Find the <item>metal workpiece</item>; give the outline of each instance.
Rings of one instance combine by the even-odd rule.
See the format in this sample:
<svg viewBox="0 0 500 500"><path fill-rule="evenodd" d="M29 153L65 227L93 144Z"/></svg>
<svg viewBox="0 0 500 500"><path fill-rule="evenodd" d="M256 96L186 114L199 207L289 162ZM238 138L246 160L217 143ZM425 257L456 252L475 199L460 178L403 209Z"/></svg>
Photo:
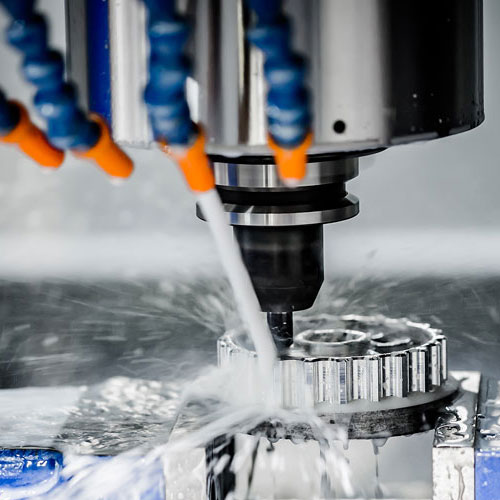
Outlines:
<svg viewBox="0 0 500 500"><path fill-rule="evenodd" d="M473 447L475 442L476 419L478 400L478 395L480 386L481 376L479 372L459 371L453 371L453 375L458 381L460 385L460 396L449 405L444 408L437 423L436 427L433 447L434 449L447 448L466 448Z"/></svg>
<svg viewBox="0 0 500 500"><path fill-rule="evenodd" d="M476 500L489 500L499 498L500 493L500 381L483 377L480 393L476 437L476 458L475 462Z"/></svg>
<svg viewBox="0 0 500 500"><path fill-rule="evenodd" d="M436 424L432 454L433 466L433 500L447 499L454 500L473 500L478 498L475 494L475 452L474 448L477 422L476 418L479 390L481 377L479 372L452 372L460 384L459 397L442 409Z"/></svg>
<svg viewBox="0 0 500 500"><path fill-rule="evenodd" d="M446 367L446 339L440 332L426 324L412 322L405 319L392 319L351 315L338 317L321 316L308 322L319 326L298 333L292 346L281 358L275 369L275 393L283 406L289 408L302 407L313 407L324 413L349 413L399 409L424 405L450 396L457 389L452 381L448 382ZM237 335L226 334L218 340L219 364L223 366L254 360L255 353L238 343ZM301 323L300 317L296 322L295 328L299 330Z"/></svg>
<svg viewBox="0 0 500 500"><path fill-rule="evenodd" d="M369 349L370 340L366 332L337 328L330 328L328 329L313 329L304 331L298 334L295 338L295 344L311 355L324 357L325 356L350 356L361 355Z"/></svg>
<svg viewBox="0 0 500 500"><path fill-rule="evenodd" d="M429 454L429 436L425 433L417 435L391 438L381 449L382 458L374 456L371 440L351 442L348 449L342 450L334 463L325 463L325 449L329 449L321 439L321 432L297 424L288 435L284 432L286 428L274 421L271 426L261 426L252 430L248 429L218 437L209 446L186 450L178 454L178 461L169 460L166 469L167 498L178 498L180 491L184 494L196 492L196 498L205 498L203 486L207 481L208 499L213 500L255 498L305 499L316 498L363 498L368 499L381 498L374 491L374 482L378 479L384 490L388 489L393 495L384 497L394 499L413 498L430 499L430 487L417 482L424 476L430 480L429 464L424 463ZM343 494L340 484L342 478L335 469L342 465L344 455L356 472L353 480L358 496ZM415 464L415 468L409 467L396 478L387 465L391 457L405 457L405 461ZM339 480L335 485L337 494L325 494L324 476ZM380 460L381 465L379 478L374 477L375 462ZM416 490L421 496L407 495ZM177 429L173 429L173 438L177 433ZM398 484L391 484L395 480Z"/></svg>

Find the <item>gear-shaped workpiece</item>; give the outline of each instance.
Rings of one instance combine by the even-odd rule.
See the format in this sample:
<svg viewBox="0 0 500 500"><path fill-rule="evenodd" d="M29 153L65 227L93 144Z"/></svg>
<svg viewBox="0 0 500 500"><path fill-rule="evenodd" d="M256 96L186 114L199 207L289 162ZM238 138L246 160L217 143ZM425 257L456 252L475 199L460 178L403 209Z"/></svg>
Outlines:
<svg viewBox="0 0 500 500"><path fill-rule="evenodd" d="M439 392L447 384L447 365L446 339L440 331L427 324L414 322L407 319L393 319L380 316L336 316L323 315L310 318L298 318L295 326L304 327L294 338L294 343L281 358L275 369L274 377L275 391L284 407L317 407L323 405L333 405L337 407L360 400L370 403L382 402L388 398L405 398ZM256 353L244 347L239 335L229 332L218 340L219 365L224 366L234 363L252 362Z"/></svg>

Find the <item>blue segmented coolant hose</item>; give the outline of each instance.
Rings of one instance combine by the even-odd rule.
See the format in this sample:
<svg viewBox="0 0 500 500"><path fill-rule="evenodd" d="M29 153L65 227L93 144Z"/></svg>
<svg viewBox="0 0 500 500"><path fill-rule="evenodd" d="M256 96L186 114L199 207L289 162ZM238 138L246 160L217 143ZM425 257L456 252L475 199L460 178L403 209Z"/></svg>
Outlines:
<svg viewBox="0 0 500 500"><path fill-rule="evenodd" d="M100 131L98 124L88 119L78 105L76 91L73 85L64 81L64 62L61 54L51 49L48 44L48 33L46 21L43 16L36 12L34 0L0 0L2 4L12 17L12 22L7 30L7 41L23 53L23 73L26 79L37 87L34 103L37 109L46 120L48 125L47 135L51 143L61 149L87 150L94 146L99 139Z"/></svg>
<svg viewBox="0 0 500 500"><path fill-rule="evenodd" d="M144 0L149 12L148 19L148 34L150 45L149 78L144 97L146 102L155 139L172 145L187 145L197 133L196 125L191 121L189 108L187 103L185 89L186 80L190 72L190 62L184 53L184 48L189 35L189 24L176 13L175 0Z"/></svg>
<svg viewBox="0 0 500 500"><path fill-rule="evenodd" d="M109 175L122 178L129 177L133 170L133 162L118 146L113 140L108 125L103 118L95 114L89 117L79 106L75 85L65 80L63 55L49 47L47 23L44 17L35 10L35 0L0 0L0 5L4 6L13 20L7 30L7 41L21 52L24 57L22 67L24 77L35 86L37 90L34 100L35 106L47 123L46 135L52 145L61 150L70 149L78 156L92 160ZM32 150L36 153L36 147Z"/></svg>
<svg viewBox="0 0 500 500"><path fill-rule="evenodd" d="M277 145L286 148L294 148L303 142L310 130L311 120L309 97L305 84L306 68L304 60L292 49L291 29L290 22L283 13L281 0L247 0L247 4L255 13L257 17L257 24L249 30L248 37L251 42L261 49L265 56L264 72L268 85L267 108L268 127L270 135Z"/></svg>

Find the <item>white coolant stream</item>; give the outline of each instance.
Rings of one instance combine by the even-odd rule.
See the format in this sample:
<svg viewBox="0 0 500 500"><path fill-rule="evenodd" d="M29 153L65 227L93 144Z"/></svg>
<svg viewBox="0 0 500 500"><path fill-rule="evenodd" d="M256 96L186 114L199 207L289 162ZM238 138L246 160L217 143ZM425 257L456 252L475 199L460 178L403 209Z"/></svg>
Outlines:
<svg viewBox="0 0 500 500"><path fill-rule="evenodd" d="M234 239L231 228L226 219L226 214L219 196L215 188L197 195L197 200L208 223L215 242L223 266L225 270L234 294L239 311L251 337L256 351L262 380L269 386L269 381L273 381L273 369L277 354L271 334L263 315L254 289L247 270L243 262L239 248Z"/></svg>

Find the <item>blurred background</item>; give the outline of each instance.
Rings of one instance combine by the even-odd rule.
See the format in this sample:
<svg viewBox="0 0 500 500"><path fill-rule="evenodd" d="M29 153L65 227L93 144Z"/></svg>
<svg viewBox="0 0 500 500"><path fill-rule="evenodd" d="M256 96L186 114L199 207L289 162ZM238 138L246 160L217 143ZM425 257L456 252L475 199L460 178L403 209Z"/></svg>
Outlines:
<svg viewBox="0 0 500 500"><path fill-rule="evenodd" d="M196 219L192 199L175 167L158 151L129 150L137 166L131 181L115 187L94 167L68 154L61 170L47 173L12 148L2 147L0 151L0 248L0 275L7 277L89 276L108 277L137 276L160 277L174 270L192 272L217 264L207 227ZM357 273L362 268L367 273L418 275L425 273L491 274L500 271L500 196L500 171L496 149L500 127L500 66L498 62L500 5L496 0L484 0L484 12L486 121L478 129L439 141L399 147L361 160L360 176L349 184L349 190L360 198L361 214L353 220L327 226L326 271L331 276ZM29 103L33 90L23 80L19 72L20 57L4 43L0 43L1 84L9 96ZM43 0L38 3L51 21L51 37L54 44L64 50L65 38L64 2L60 0ZM0 29L4 29L7 17L0 11Z"/></svg>
<svg viewBox="0 0 500 500"><path fill-rule="evenodd" d="M126 362L148 353L140 344L146 330L156 357L161 358L161 345L172 348L180 330L197 329L192 335L202 335L199 320L193 328L180 320L187 308L207 297L222 272L207 226L196 218L193 200L175 166L157 150L128 150L137 167L130 181L115 185L93 166L68 154L62 167L53 173L43 170L11 147L0 147L0 351L3 357L0 368L4 386L43 383L48 372L59 383L97 378L91 367L117 359L98 376L120 373L152 376L160 364L135 363L133 368ZM479 368L487 361L500 377L498 358L500 323L500 172L497 149L500 127L500 64L497 56L500 45L500 1L484 0L485 79L486 122L473 131L433 142L399 147L361 160L360 176L349 184L349 190L360 198L361 214L353 220L326 226L325 264L328 280L316 308L345 312L375 312L416 317L439 325L451 338L452 367ZM29 103L33 92L19 74L20 58L5 42L0 44L1 85L10 97ZM51 21L51 40L58 48L65 49L64 0L40 0L39 5ZM199 295L177 289L175 283L196 283L202 276L205 281ZM215 359L216 328L208 329L210 360ZM90 351L86 359L82 351L66 360L58 356L81 349L82 341ZM73 336L65 344L56 340L63 332ZM6 26L6 16L0 11L0 31ZM470 344L478 354L470 357ZM35 374L30 367L39 366Z"/></svg>

